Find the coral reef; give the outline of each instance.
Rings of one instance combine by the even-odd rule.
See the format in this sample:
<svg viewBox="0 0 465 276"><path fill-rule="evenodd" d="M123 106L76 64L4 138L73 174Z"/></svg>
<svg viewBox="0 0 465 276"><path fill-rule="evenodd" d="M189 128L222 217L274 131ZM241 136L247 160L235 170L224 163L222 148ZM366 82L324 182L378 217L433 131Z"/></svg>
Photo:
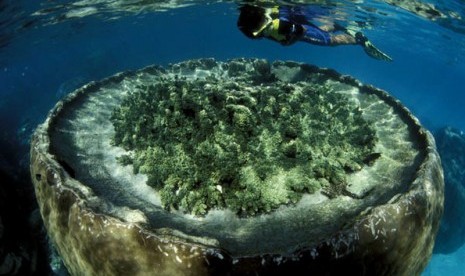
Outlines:
<svg viewBox="0 0 465 276"><path fill-rule="evenodd" d="M47 232L66 266L73 275L272 275L297 274L331 275L354 274L375 275L419 275L429 260L443 210L443 178L441 164L432 136L400 102L385 92L328 69L287 61L268 62L255 59L237 59L222 63L211 59L184 61L165 68L151 66L140 70L120 73L103 80L83 86L58 103L44 123L36 131L31 142L31 174L39 207ZM133 174L133 166L141 172L161 169L145 166L143 151L125 149L114 145L118 139L150 148L150 155L164 154L165 147L180 156L163 156L163 161L178 162L192 166L213 166L219 156L229 154L222 166L214 165L218 173L240 161L241 155L255 161L259 156L247 156L245 151L267 155L270 163L251 162L241 168L234 184L256 182L259 187L267 182L260 177L260 166L279 171L284 188L293 187L289 193L304 193L296 204L282 204L274 210L253 215L254 207L242 211L237 203L239 215L226 208L202 206L188 214L163 205L159 192L147 184L148 174ZM307 160L309 175L313 175L316 190L313 194L294 173L300 157L311 152L312 160ZM347 149L337 149L346 157L332 156L333 164L326 159L333 149L323 145L330 136L334 145L341 146L345 138L361 155L346 155ZM304 112L306 104L310 109L304 113L323 115L318 126L326 124L326 128L306 134L313 124L290 119ZM155 98L132 103L139 110L154 110L145 116L140 113L119 110L130 99L145 93ZM130 135L115 136L114 120L119 121L121 128L133 127ZM156 139L171 139L159 145L133 135L144 132ZM339 100L351 115L332 118L328 114L337 114ZM363 121L356 124L362 129L338 128L357 119L360 111ZM205 151L204 164L198 164L187 156ZM212 177L208 170L195 174L191 170L182 170L189 177ZM215 193L224 197L228 187L215 181ZM135 115L126 126L118 118L122 113ZM218 92L216 104L206 104L215 88ZM279 121L281 107L287 107L289 116ZM188 93L183 97L184 87L198 88L198 93ZM304 134L315 138L304 148ZM260 112L277 115L267 120L259 116ZM313 92L300 94L293 103L291 95L300 91ZM185 127L163 127L160 121ZM373 134L372 127L377 137L350 135L366 133ZM317 156L330 165L313 163ZM173 88L173 102L168 93L158 93ZM160 126L158 136L151 132L153 126ZM313 148L317 144L326 151L318 151ZM321 103L312 97L321 94ZM340 171L343 177L333 182ZM221 126L225 128L220 133L214 131ZM331 184L342 189L330 190ZM179 83L178 88L165 83ZM273 172L269 172L265 177L273 178ZM181 141L190 147L179 147ZM273 89L282 91L274 96ZM376 144L368 151L371 141ZM253 93L264 93L264 98Z"/></svg>
<svg viewBox="0 0 465 276"><path fill-rule="evenodd" d="M248 86L249 80L225 80L213 77L204 80L175 77L155 84L138 86L136 90L130 92L120 107L116 108L111 119L115 128L114 144L132 152L119 158L122 164L133 164L135 173L148 174L148 184L160 192L163 206L168 209L174 208L197 215L205 215L211 208L228 208L243 216L248 216L272 211L281 205L298 202L304 193L312 193L321 189L326 195L333 197L346 193L346 174L360 170L373 151L377 139L372 125L364 119L360 107L345 95L334 91L329 86L303 82L292 84L274 80L254 78L260 84L253 87ZM232 76L241 71L240 64L232 63L229 68ZM267 63L260 71L266 73Z"/></svg>

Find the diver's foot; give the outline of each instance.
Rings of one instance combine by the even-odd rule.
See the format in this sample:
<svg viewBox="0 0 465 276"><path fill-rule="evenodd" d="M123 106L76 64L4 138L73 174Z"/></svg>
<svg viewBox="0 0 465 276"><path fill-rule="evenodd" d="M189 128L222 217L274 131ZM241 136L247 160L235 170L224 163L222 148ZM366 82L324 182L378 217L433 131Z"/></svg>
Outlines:
<svg viewBox="0 0 465 276"><path fill-rule="evenodd" d="M387 55L377 48L369 41L368 40L362 45L364 49L364 50L369 56L379 60L390 61L392 61L392 58Z"/></svg>
<svg viewBox="0 0 465 276"><path fill-rule="evenodd" d="M356 32L353 36L354 36L357 44L364 45L367 41L368 43L368 38L360 32Z"/></svg>
<svg viewBox="0 0 465 276"><path fill-rule="evenodd" d="M388 61L392 61L392 58L387 55L373 45L363 33L354 31L355 30L347 30L347 33L352 36L353 36L357 44L361 45L364 49L365 52L371 57L380 60Z"/></svg>

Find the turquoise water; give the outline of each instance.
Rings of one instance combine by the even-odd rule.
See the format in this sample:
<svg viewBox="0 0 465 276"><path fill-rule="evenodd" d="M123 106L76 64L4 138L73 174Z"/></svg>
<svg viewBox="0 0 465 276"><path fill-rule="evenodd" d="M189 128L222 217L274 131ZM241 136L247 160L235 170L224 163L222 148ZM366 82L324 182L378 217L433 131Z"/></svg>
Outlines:
<svg viewBox="0 0 465 276"><path fill-rule="evenodd" d="M292 60L331 68L388 91L403 102L431 132L448 125L465 131L465 95L463 85L465 74L465 7L464 0L427 1L435 5L435 9L420 2L411 2L433 11L426 15L416 14L414 8L394 6L384 1L327 1L326 5L338 10L338 22L343 25L356 25L374 44L392 57L393 63L372 59L358 46L325 47L302 43L284 46L269 40L252 40L243 35L236 26L238 15L238 3L233 1L215 2L176 1L177 5L159 4L155 1L38 1L0 0L0 168L18 180L20 185L30 185L19 180L28 167L28 139L34 128L45 119L47 113L59 99L85 83L103 78L121 71L140 68L152 64L164 65L194 58L211 57L221 60L239 57L255 57L273 60ZM451 254L435 254L424 275L460 275L464 268L465 246Z"/></svg>

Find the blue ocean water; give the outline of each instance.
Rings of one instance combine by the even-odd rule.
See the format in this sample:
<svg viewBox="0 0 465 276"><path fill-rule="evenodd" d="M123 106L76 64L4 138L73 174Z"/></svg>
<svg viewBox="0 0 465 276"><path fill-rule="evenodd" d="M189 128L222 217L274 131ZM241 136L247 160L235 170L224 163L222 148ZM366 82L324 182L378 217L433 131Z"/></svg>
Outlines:
<svg viewBox="0 0 465 276"><path fill-rule="evenodd" d="M166 65L188 59L208 57L224 60L240 57L255 57L273 60L292 60L331 68L387 91L403 102L431 132L447 125L465 131L465 95L463 86L465 75L465 2L461 0L427 1L441 12L442 16L426 16L404 7L391 5L388 1L331 1L331 6L340 9L341 23L359 22L363 32L374 44L392 57L393 63L375 60L364 53L360 46L325 47L301 43L285 47L271 40L252 40L243 35L236 26L238 15L238 3L233 1L215 2L176 1L180 6L157 5L157 1L120 1L126 4L117 5L118 1L46 1L0 0L0 167L14 175L28 169L28 139L36 126L44 120L49 110L65 95L89 81L98 80L124 70L138 69L151 64ZM461 275L464 268L465 246L453 253L435 255L423 275Z"/></svg>

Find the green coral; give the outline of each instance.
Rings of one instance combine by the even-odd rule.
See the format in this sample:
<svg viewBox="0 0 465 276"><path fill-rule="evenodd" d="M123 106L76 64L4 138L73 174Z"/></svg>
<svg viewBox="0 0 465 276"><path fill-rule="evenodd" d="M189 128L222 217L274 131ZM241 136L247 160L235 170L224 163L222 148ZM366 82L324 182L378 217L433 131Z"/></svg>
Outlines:
<svg viewBox="0 0 465 276"><path fill-rule="evenodd" d="M114 144L128 150L129 154L122 156L119 161L124 165L133 164L134 172L148 175L148 184L159 191L163 206L168 209L179 209L195 215L205 215L211 208L228 208L244 217L273 211L281 205L297 203L304 193L312 193L321 190L329 196L334 197L344 193L347 184L346 177L347 173L360 170L368 156L372 156L376 138L373 128L362 116L361 110L344 95L331 91L330 86L302 83L288 84L276 81L270 85L259 85L251 87L243 83L209 77L208 80L164 79L153 85L143 86L132 92L113 113L111 119L115 129Z"/></svg>

